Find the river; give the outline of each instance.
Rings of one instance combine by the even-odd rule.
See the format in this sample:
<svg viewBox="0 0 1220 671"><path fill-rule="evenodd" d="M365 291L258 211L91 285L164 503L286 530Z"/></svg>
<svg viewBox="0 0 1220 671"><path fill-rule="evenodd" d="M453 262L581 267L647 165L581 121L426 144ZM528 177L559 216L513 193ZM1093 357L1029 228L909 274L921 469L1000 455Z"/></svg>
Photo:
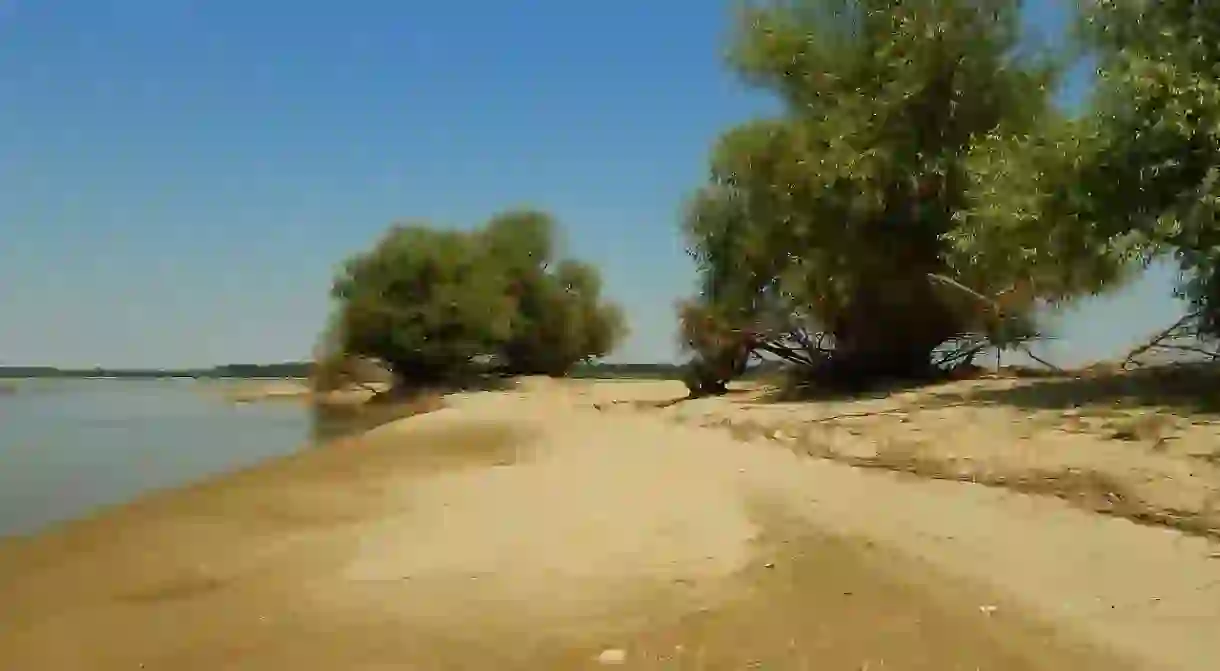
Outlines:
<svg viewBox="0 0 1220 671"><path fill-rule="evenodd" d="M97 509L128 501L148 491L178 486L301 449L311 443L312 421L306 405L290 401L233 404L208 386L218 383L171 379L131 381L103 380L33 380L4 382L16 390L0 396L0 537L35 532L53 523L86 515Z"/></svg>

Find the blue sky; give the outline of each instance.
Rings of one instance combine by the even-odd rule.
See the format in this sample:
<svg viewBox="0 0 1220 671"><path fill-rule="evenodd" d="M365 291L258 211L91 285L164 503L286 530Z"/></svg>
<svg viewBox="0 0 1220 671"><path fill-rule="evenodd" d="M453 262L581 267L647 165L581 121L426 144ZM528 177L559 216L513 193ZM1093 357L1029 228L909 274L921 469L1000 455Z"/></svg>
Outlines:
<svg viewBox="0 0 1220 671"><path fill-rule="evenodd" d="M729 4L704 0L624 0L614 3L488 0L447 3L400 0L89 0L0 0L0 364L172 366L297 359L308 356L328 309L326 293L336 263L371 243L391 222L419 218L444 225L474 225L507 206L532 205L553 211L566 227L569 251L602 267L609 293L628 309L634 333L615 359L664 360L675 356L673 302L692 288L693 276L676 229L684 196L704 178L708 145L727 126L773 108L768 97L742 88L720 64ZM1180 309L1168 300L1171 275L1162 269L1121 295L1091 302L1059 320L1052 356L1071 361L1107 355L1175 316ZM1052 35L1060 33L1066 14L1055 0L1030 2L1029 22ZM1080 96L1079 78L1067 98Z"/></svg>

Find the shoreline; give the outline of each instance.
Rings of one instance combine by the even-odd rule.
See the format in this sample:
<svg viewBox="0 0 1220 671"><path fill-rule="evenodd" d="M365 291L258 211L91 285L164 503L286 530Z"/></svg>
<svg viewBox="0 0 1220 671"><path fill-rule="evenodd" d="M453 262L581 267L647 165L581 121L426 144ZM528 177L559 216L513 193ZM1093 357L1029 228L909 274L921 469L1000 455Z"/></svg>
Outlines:
<svg viewBox="0 0 1220 671"><path fill-rule="evenodd" d="M722 430L685 424L665 412L729 411L728 399L641 410L672 395L673 384L538 380L509 391L449 395L446 409L384 424L361 435L177 490L162 492L28 538L0 542L0 588L16 626L0 632L0 667L53 669L88 668L350 668L406 662L502 668L583 668L607 649L623 652L630 668L739 668L753 661L793 670L815 661L841 669L898 662L905 668L1081 669L1208 668L1220 652L1220 564L1207 541L1085 512L1048 497L907 477L808 458L769 439L734 440ZM75 646L58 644L70 629Z"/></svg>

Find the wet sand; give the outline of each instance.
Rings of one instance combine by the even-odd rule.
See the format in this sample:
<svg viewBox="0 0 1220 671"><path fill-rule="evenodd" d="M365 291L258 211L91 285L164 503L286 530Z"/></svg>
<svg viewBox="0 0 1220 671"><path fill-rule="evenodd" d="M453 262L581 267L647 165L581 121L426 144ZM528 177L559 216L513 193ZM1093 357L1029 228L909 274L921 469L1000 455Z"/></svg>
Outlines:
<svg viewBox="0 0 1220 671"><path fill-rule="evenodd" d="M390 424L355 440L300 454L183 490L159 494L34 537L0 542L0 669L579 669L622 658L627 669L1212 669L1220 651L1220 561L1210 560L1205 541L1085 513L1056 502L960 484L917 481L806 458L765 443L740 443L717 431L668 424L647 413L597 413L572 394L534 391L475 394L450 399L451 408Z"/></svg>

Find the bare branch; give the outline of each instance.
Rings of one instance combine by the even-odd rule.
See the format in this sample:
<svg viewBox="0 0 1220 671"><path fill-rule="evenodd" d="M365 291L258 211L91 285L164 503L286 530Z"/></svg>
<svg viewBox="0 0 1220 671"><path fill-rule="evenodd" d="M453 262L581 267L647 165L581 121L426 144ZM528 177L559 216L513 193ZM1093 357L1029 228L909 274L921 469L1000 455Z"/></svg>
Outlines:
<svg viewBox="0 0 1220 671"><path fill-rule="evenodd" d="M1121 368L1125 369L1134 364L1138 357L1154 349L1164 348L1164 341L1190 335L1179 332L1201 317L1203 311L1195 311L1185 315L1168 327L1158 332L1147 341L1129 351L1121 364Z"/></svg>
<svg viewBox="0 0 1220 671"><path fill-rule="evenodd" d="M1056 365L1045 360L1034 354L1028 346L1022 344L1020 347L1021 351L1035 361L1058 373L1065 373L1066 371Z"/></svg>

